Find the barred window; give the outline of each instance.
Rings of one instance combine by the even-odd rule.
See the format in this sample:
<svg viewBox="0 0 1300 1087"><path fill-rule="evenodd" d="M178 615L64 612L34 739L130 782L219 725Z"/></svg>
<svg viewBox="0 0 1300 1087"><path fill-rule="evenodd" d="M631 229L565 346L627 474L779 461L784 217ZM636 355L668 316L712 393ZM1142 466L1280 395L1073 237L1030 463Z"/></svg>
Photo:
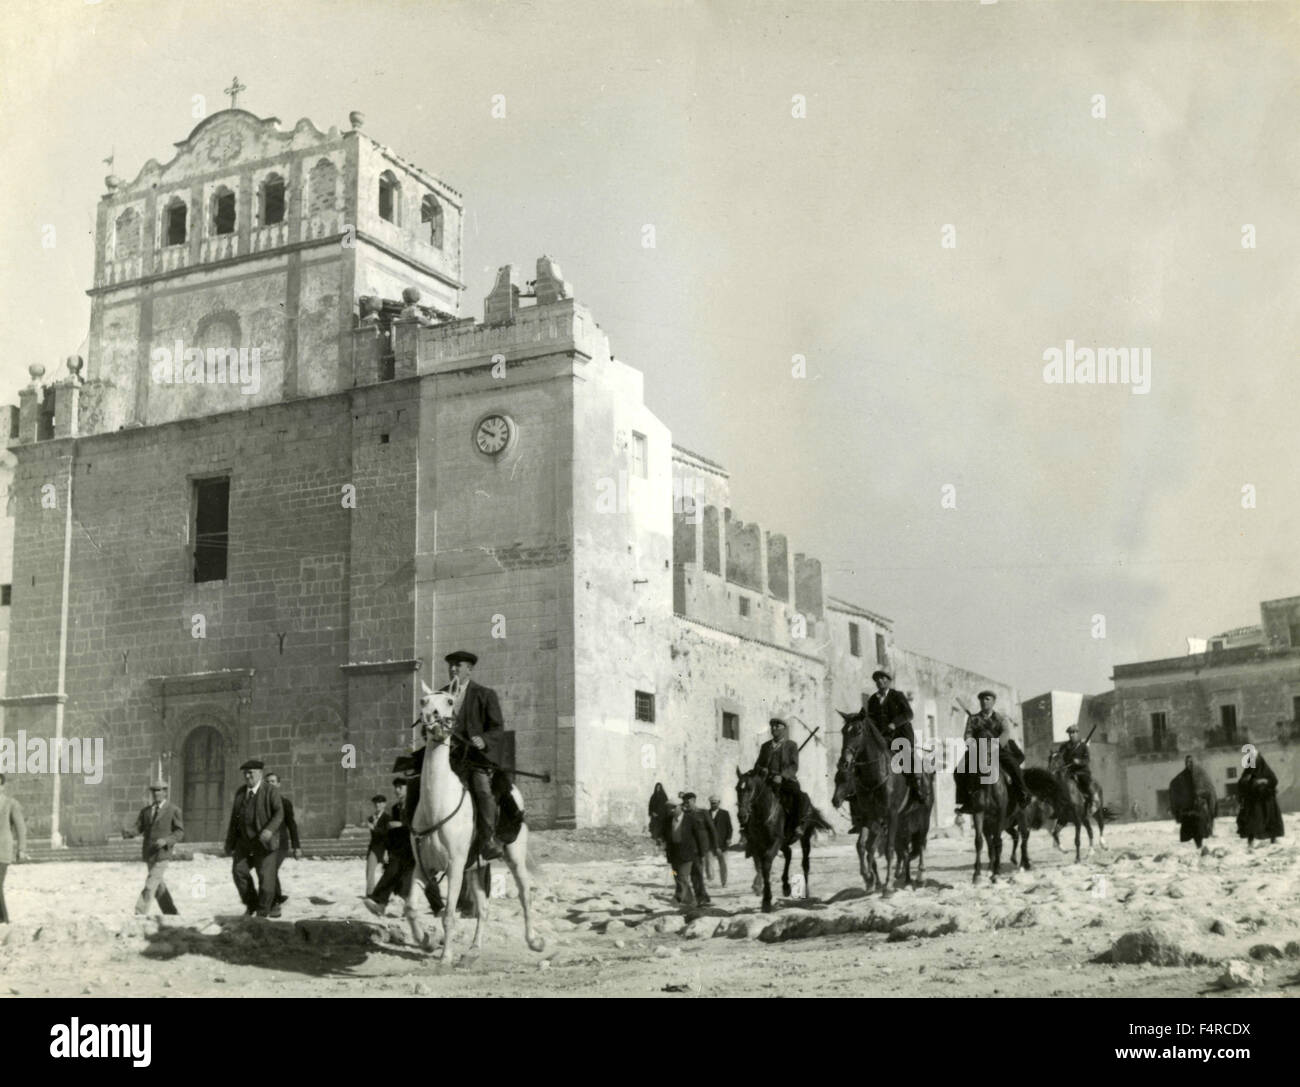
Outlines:
<svg viewBox="0 0 1300 1087"><path fill-rule="evenodd" d="M653 723L655 719L655 698L654 694L641 691L635 691L635 720Z"/></svg>

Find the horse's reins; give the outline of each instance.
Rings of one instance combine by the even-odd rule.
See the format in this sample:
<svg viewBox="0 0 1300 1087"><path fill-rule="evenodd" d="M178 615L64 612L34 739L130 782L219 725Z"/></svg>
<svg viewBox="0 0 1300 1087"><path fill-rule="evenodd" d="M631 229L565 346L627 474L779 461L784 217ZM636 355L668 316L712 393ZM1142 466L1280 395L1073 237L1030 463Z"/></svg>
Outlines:
<svg viewBox="0 0 1300 1087"><path fill-rule="evenodd" d="M469 790L457 774L457 780L462 784L462 793L454 809L445 817L426 830L420 831L411 825L411 832L415 845L414 852L416 863L422 877L427 884L429 880L429 876L425 869L420 855L419 844L427 839L448 822L460 811ZM435 746L446 743L448 739L434 741L430 736L427 746ZM429 727L427 723L423 725L427 735ZM451 737L453 733L446 732L447 738ZM426 752L426 758L430 756Z"/></svg>

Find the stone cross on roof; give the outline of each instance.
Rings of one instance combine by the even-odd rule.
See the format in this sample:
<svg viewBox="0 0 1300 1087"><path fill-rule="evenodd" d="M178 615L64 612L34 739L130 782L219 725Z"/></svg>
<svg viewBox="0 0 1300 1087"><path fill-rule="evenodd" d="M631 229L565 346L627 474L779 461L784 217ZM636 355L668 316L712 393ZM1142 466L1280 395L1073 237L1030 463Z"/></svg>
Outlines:
<svg viewBox="0 0 1300 1087"><path fill-rule="evenodd" d="M232 81L231 85L222 92L229 95L231 99L231 109L237 108L237 99L239 94L248 88L241 84L237 76L235 76Z"/></svg>

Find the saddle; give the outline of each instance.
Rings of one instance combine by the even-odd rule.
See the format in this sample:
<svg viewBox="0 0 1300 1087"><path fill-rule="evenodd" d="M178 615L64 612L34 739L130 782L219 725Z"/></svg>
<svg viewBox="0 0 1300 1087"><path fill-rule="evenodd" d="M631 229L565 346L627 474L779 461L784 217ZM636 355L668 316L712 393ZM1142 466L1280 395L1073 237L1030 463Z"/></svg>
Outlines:
<svg viewBox="0 0 1300 1087"><path fill-rule="evenodd" d="M521 802L507 773L498 769L493 772L491 779L492 794L497 803L496 836L502 845L512 844L517 838L524 823L524 814ZM467 865L474 863L477 859L484 829L473 804L473 797L469 777L472 766L462 764L452 767L465 791L463 803L470 804L475 814L474 832ZM419 801L421 779L416 776L408 786L406 809L406 820L410 826Z"/></svg>

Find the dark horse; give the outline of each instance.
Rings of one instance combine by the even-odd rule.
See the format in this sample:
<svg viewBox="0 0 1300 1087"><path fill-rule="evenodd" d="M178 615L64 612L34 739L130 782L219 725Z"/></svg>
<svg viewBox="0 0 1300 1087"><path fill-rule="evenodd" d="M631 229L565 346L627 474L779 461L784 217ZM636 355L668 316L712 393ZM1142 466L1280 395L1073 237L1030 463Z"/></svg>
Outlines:
<svg viewBox="0 0 1300 1087"><path fill-rule="evenodd" d="M1028 853L1029 825L1027 805L1022 805L1011 799L1005 775L999 771L990 782L978 779L971 782L968 792L968 804L974 825L976 853L973 882L979 883L981 875L982 847L987 844L991 882L996 883L1000 873L1003 832L1013 836L1013 854L1017 837L1020 845L1020 867L1025 870L1031 869Z"/></svg>
<svg viewBox="0 0 1300 1087"><path fill-rule="evenodd" d="M895 852L897 856L899 886L911 885L911 860L914 854L918 860L918 880L924 877L924 848L928 835L934 791L932 774L926 776L930 784L929 800L923 804L912 798L905 776L890 770L891 753L883 736L862 710L852 716L839 711L844 721L844 744L835 779L834 807L849 799L853 826L858 833L857 848L862 876L867 891L879 886L883 895L890 894L895 872ZM886 855L885 879L880 879L876 858L881 850Z"/></svg>
<svg viewBox="0 0 1300 1087"><path fill-rule="evenodd" d="M1025 780L1032 793L1050 811L1054 821L1051 832L1058 851L1066 852L1059 839L1060 830L1068 823L1074 823L1076 863L1081 861L1081 828L1086 828L1090 852L1093 845L1093 833L1090 817L1095 817L1098 825L1098 841L1103 849L1107 848L1104 837L1105 812L1101 785L1093 778L1090 792L1085 796L1073 776L1064 765L1057 750L1049 755L1047 772L1037 768L1030 768L1025 771Z"/></svg>
<svg viewBox="0 0 1300 1087"><path fill-rule="evenodd" d="M778 850L783 854L785 862L782 878L782 894L788 898L792 892L789 876L792 857L791 845L797 838L802 846L803 891L805 900L809 895L809 858L811 842L816 831L833 829L804 793L800 793L800 817L796 834L788 839L785 835L785 815L779 796L759 770L742 774L738 768L736 789L738 822L744 836L746 854L754 859L757 873L762 882L762 911L772 911L771 867Z"/></svg>

